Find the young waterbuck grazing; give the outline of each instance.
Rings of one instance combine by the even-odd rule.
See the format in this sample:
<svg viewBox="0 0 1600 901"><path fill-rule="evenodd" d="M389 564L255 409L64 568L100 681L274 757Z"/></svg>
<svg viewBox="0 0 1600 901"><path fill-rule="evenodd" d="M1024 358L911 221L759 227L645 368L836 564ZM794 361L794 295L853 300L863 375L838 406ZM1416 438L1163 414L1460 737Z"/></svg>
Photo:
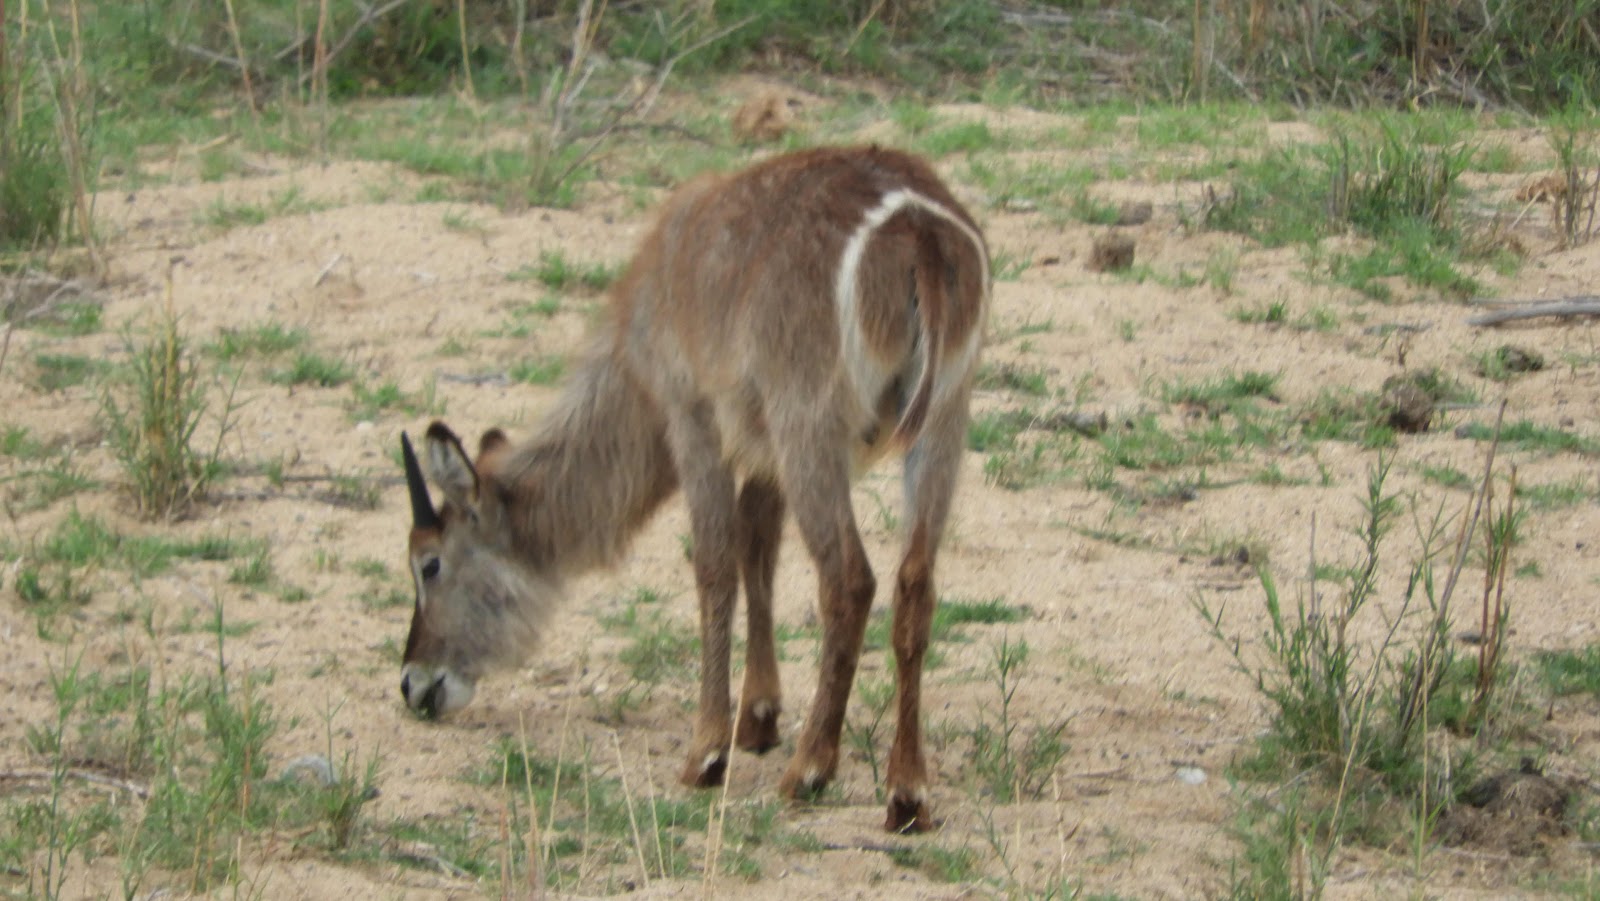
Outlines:
<svg viewBox="0 0 1600 901"><path fill-rule="evenodd" d="M876 585L850 503L851 478L891 449L904 456L904 551L894 583L893 643L897 670L897 728L887 774L889 830L930 829L920 722L920 681L935 599L932 575L961 457L990 281L986 245L975 223L923 160L890 149L816 149L775 158L730 176L695 181L673 195L614 290L609 318L532 440L514 445L497 429L484 435L474 460L442 422L428 427L423 462L401 436L413 510L410 556L417 597L400 686L409 706L425 715L441 715L469 703L477 679L493 666L517 664L535 645L547 614L569 576L619 560L629 539L675 490L683 490L690 515L702 645L699 708L683 782L704 787L721 783L731 745L761 753L779 744L780 693L771 604L782 519L790 511L817 568L823 633L816 692L781 790L792 797L812 796L836 774L841 730ZM731 623L741 580L748 609L747 660L736 728L730 698ZM436 509L424 480L423 469L445 496Z"/></svg>

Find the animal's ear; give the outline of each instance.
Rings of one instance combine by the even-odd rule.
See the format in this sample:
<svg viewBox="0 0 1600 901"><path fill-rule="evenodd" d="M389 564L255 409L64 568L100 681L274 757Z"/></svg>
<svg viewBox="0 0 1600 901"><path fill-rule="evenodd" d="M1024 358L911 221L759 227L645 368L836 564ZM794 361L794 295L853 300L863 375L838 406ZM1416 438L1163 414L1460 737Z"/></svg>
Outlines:
<svg viewBox="0 0 1600 901"><path fill-rule="evenodd" d="M504 448L509 445L509 440L505 433L499 428L491 428L483 433L479 446L479 459L481 460L491 454Z"/></svg>
<svg viewBox="0 0 1600 901"><path fill-rule="evenodd" d="M430 477L444 492L449 501L466 510L471 510L475 507L478 494L478 476L456 435L441 422L436 421L429 426L426 435L426 451L427 465Z"/></svg>

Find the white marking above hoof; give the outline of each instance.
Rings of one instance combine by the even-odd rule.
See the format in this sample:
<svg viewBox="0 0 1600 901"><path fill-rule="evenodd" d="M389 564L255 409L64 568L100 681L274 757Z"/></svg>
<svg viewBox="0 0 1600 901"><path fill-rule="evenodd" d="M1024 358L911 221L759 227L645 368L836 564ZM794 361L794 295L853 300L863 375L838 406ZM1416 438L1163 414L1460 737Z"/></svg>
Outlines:
<svg viewBox="0 0 1600 901"><path fill-rule="evenodd" d="M891 791L891 796L897 804L913 804L924 807L928 804L928 794L925 786L920 786L910 792L903 788L897 788Z"/></svg>

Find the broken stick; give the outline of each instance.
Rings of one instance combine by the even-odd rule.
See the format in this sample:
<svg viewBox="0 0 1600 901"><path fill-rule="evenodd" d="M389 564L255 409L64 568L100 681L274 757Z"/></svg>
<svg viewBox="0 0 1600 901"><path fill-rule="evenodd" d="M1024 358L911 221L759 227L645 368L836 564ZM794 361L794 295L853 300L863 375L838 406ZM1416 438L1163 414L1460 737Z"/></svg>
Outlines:
<svg viewBox="0 0 1600 901"><path fill-rule="evenodd" d="M1550 316L1561 317L1584 316L1600 316L1600 296L1588 295L1565 298L1559 300L1518 302L1508 308L1471 317L1467 321L1471 326L1491 326L1513 321ZM1490 300L1481 302L1499 302Z"/></svg>

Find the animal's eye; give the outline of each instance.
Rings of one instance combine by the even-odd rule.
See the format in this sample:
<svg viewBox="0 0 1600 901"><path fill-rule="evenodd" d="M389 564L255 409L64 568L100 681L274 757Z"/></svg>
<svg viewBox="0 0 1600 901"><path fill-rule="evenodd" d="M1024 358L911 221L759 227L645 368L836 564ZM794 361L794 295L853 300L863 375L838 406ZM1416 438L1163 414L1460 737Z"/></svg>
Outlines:
<svg viewBox="0 0 1600 901"><path fill-rule="evenodd" d="M439 558L435 557L425 561L421 567L420 571L423 578L430 580L436 577L440 570L440 562Z"/></svg>

